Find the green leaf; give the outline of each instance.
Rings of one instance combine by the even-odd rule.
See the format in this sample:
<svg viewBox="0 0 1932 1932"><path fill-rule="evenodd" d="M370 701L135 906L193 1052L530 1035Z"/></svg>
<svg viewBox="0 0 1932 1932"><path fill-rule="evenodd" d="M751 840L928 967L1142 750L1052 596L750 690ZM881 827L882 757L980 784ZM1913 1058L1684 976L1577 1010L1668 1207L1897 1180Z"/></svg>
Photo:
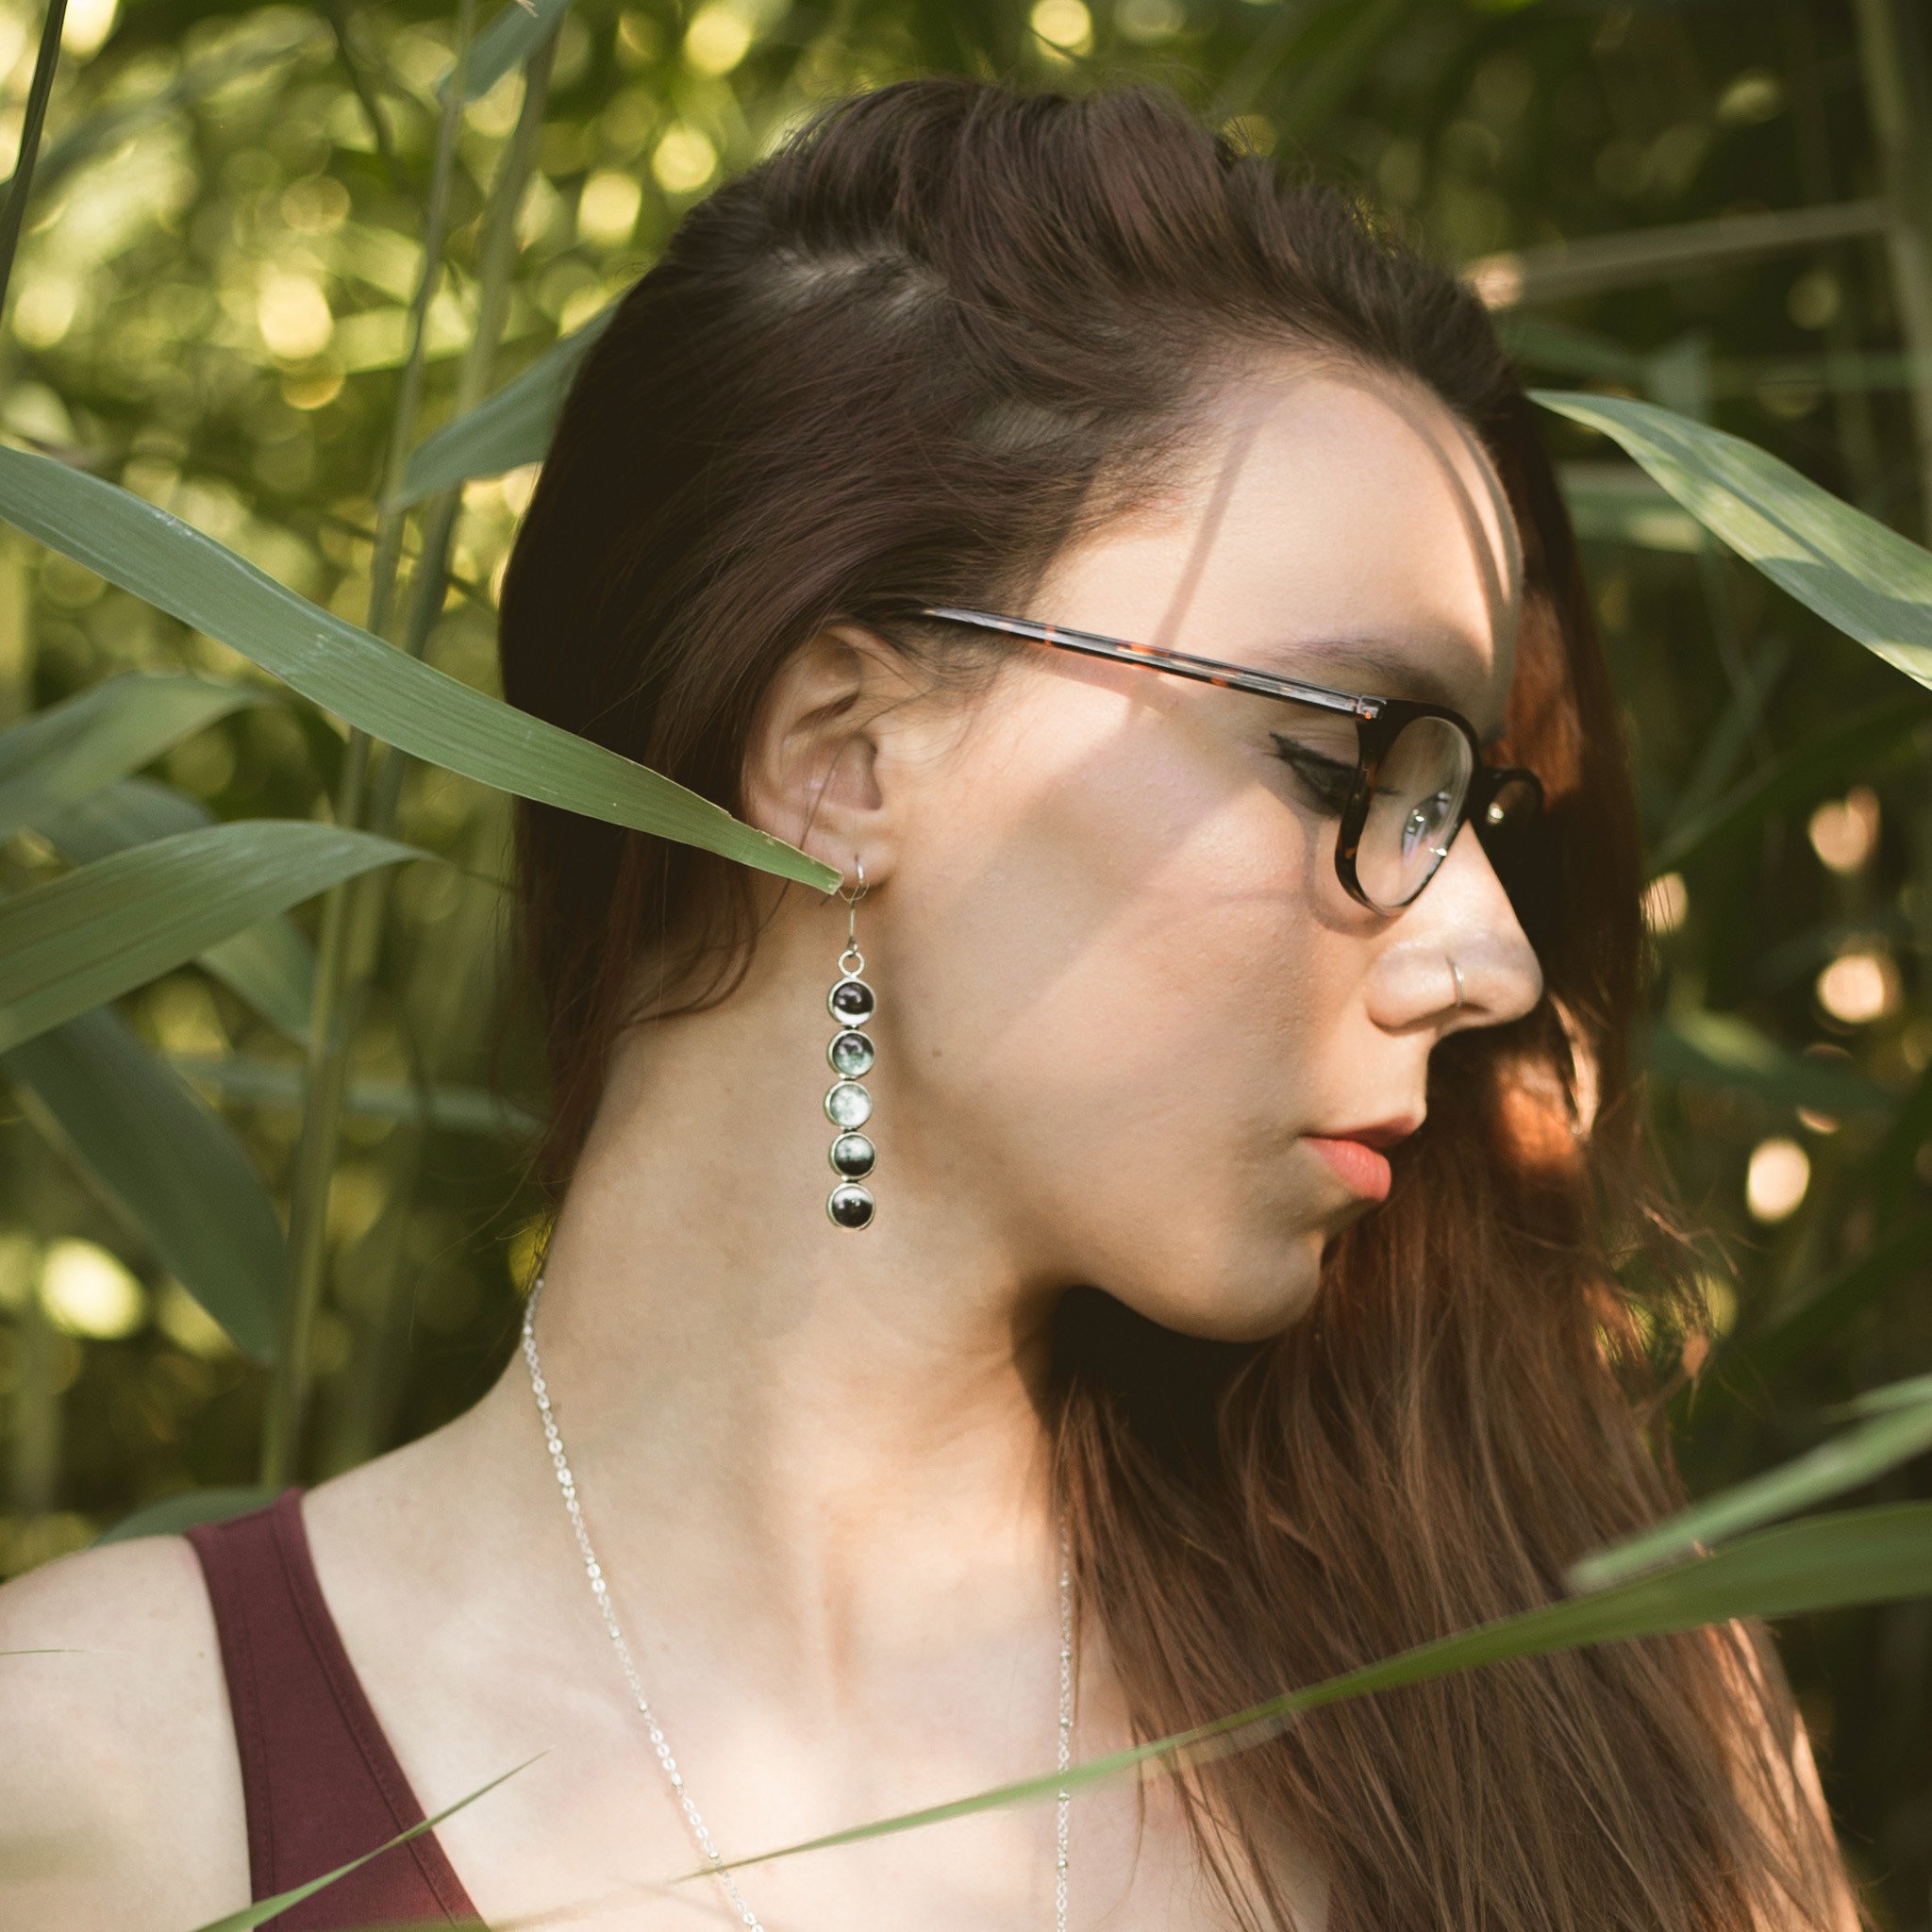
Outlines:
<svg viewBox="0 0 1932 1932"><path fill-rule="evenodd" d="M39 819L36 827L70 864L79 865L177 833L199 829L217 823L215 816L197 801L155 781L134 777L109 786L55 817ZM198 956L198 963L235 991L289 1039L307 1043L313 994L314 957L308 940L291 919L278 914L216 942Z"/></svg>
<svg viewBox="0 0 1932 1932"><path fill-rule="evenodd" d="M466 104L479 99L506 74L525 61L559 22L572 0L512 0L495 15L469 50L463 76L463 99ZM456 73L454 67L437 85L441 100Z"/></svg>
<svg viewBox="0 0 1932 1932"><path fill-rule="evenodd" d="M283 1911L315 1894L394 1847L421 1836L489 1792L546 1754L539 1753L491 1780L443 1809L403 1831L369 1852L312 1880L204 1924L196 1932L252 1932ZM481 1922L462 1921L456 1924L475 1924ZM381 1928L370 1928L370 1932L381 1932Z"/></svg>
<svg viewBox="0 0 1932 1932"><path fill-rule="evenodd" d="M1610 337L1517 308L1504 308L1491 317L1497 334L1520 364L1563 375L1636 385L1644 381L1645 358Z"/></svg>
<svg viewBox="0 0 1932 1932"><path fill-rule="evenodd" d="M1802 1108L1834 1115L1868 1115L1892 1112L1896 1103L1885 1090L1840 1062L1793 1053L1736 1015L1693 1011L1665 1017L1653 1024L1648 1063L1652 1074L1669 1081L1743 1091L1780 1108Z"/></svg>
<svg viewBox="0 0 1932 1932"><path fill-rule="evenodd" d="M298 821L249 821L171 837L101 860L0 903L0 1051L105 1002L192 958L217 940L375 866L430 855L370 835Z"/></svg>
<svg viewBox="0 0 1932 1932"><path fill-rule="evenodd" d="M478 1088L437 1083L426 1091L398 1082L351 1081L345 1091L344 1110L363 1118L393 1120L487 1136L528 1136L541 1131L541 1121L519 1106ZM171 1055L172 1065L186 1077L212 1086L227 1098L247 1104L301 1106L306 1086L302 1070L245 1055Z"/></svg>
<svg viewBox="0 0 1932 1932"><path fill-rule="evenodd" d="M1759 732L1767 707L1796 656L1795 642L1780 632L1764 638L1730 690L1724 708L1707 733L1690 775L1673 802L1659 842L1667 848L1675 843L1682 829L1700 820L1724 794L1735 770Z"/></svg>
<svg viewBox="0 0 1932 1932"><path fill-rule="evenodd" d="M1883 1385L1863 1392L1839 1407L1840 1412L1852 1417L1884 1415L1932 1404L1932 1374L1922 1374L1894 1383Z"/></svg>
<svg viewBox="0 0 1932 1932"><path fill-rule="evenodd" d="M1932 1064L1923 1071L1861 1174L1881 1224L1889 1223L1914 1185L1919 1150L1932 1140ZM1932 1257L1932 1241L1925 1251Z"/></svg>
<svg viewBox="0 0 1932 1932"><path fill-rule="evenodd" d="M194 1524L225 1521L274 1502L276 1491L263 1487L235 1487L192 1490L159 1499L117 1521L94 1539L97 1545L149 1536L176 1534Z"/></svg>
<svg viewBox="0 0 1932 1932"><path fill-rule="evenodd" d="M129 674L108 680L31 717L0 735L0 839L61 809L146 764L181 741L242 706L262 702L268 693L192 676L158 674Z"/></svg>
<svg viewBox="0 0 1932 1932"><path fill-rule="evenodd" d="M232 647L345 721L417 758L501 790L718 853L726 858L831 891L841 874L784 841L745 824L700 795L610 751L476 691L292 592L235 554L131 492L44 457L0 446L0 515L125 590Z"/></svg>
<svg viewBox="0 0 1932 1932"><path fill-rule="evenodd" d="M1879 1236L1868 1250L1838 1271L1808 1298L1754 1336L1732 1342L1714 1357L1707 1374L1721 1374L1726 1382L1756 1381L1800 1358L1842 1330L1857 1313L1904 1282L1924 1275L1932 1266L1932 1210L1905 1217Z"/></svg>
<svg viewBox="0 0 1932 1932"><path fill-rule="evenodd" d="M521 374L484 401L425 439L410 455L395 507L405 507L474 476L495 475L545 458L568 386L587 350L612 320L619 304L614 301L568 336L561 339Z"/></svg>
<svg viewBox="0 0 1932 1932"><path fill-rule="evenodd" d="M1694 813L1670 831L1649 862L1653 877L1678 868L1719 840L1755 828L1779 812L1811 804L1832 791L1875 775L1887 765L1914 749L1915 735L1932 719L1932 708L1914 693L1865 710L1813 736L1708 807Z"/></svg>
<svg viewBox="0 0 1932 1932"><path fill-rule="evenodd" d="M1559 466L1559 481L1579 540L1623 542L1641 548L1689 554L1701 552L1709 541L1701 525L1650 479L1622 464L1572 461Z"/></svg>
<svg viewBox="0 0 1932 1932"><path fill-rule="evenodd" d="M1640 1534L1591 1554L1571 1568L1567 1579L1576 1591L1591 1591L1620 1583L1665 1562L1807 1507L1865 1482L1932 1447L1932 1375L1871 1391L1859 1401L1869 1417L1862 1424L1774 1469L1698 1502Z"/></svg>
<svg viewBox="0 0 1932 1932"><path fill-rule="evenodd" d="M1932 685L1932 553L1829 493L1774 457L1744 440L1655 405L1628 398L1534 390L1536 402L1609 435L1703 525L1808 608L1922 684Z"/></svg>
<svg viewBox="0 0 1932 1932"><path fill-rule="evenodd" d="M242 1148L219 1116L109 1008L98 1008L25 1041L2 1056L8 1075L30 1089L86 1173L143 1233L161 1263L252 1359L266 1363L274 1351L282 1268L282 1230L263 1184Z"/></svg>
<svg viewBox="0 0 1932 1932"><path fill-rule="evenodd" d="M1209 1750L1217 1755L1264 1742L1307 1711L1391 1689L1429 1681L1490 1663L1673 1632L1742 1617L1774 1618L1932 1594L1932 1503L1917 1502L1835 1513L1773 1528L1610 1590L1560 1601L1449 1636L1177 1734L1052 1773L724 1863L733 1869L1054 1796L1106 1782L1150 1761ZM698 1879L716 1868L707 1867L681 1876Z"/></svg>
<svg viewBox="0 0 1932 1932"><path fill-rule="evenodd" d="M1744 212L1669 225L1648 225L1635 231L1582 237L1482 258L1466 265L1463 273L1493 308L1523 302L1566 300L1707 273L1715 267L1815 246L1821 242L1885 233L1889 217L1883 201L1872 200Z"/></svg>

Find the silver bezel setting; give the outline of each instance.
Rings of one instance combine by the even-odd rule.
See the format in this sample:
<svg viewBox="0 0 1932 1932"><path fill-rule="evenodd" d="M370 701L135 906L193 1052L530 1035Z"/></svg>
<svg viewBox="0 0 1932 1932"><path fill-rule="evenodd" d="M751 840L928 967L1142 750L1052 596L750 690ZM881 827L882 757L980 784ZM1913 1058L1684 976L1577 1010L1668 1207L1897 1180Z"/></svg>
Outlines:
<svg viewBox="0 0 1932 1932"><path fill-rule="evenodd" d="M857 1182L841 1181L827 1196L827 1212L834 1224L851 1231L857 1231L870 1225L875 1211L875 1202L870 1191ZM841 1202L863 1207L865 1214L859 1219L841 1218L839 1209Z"/></svg>

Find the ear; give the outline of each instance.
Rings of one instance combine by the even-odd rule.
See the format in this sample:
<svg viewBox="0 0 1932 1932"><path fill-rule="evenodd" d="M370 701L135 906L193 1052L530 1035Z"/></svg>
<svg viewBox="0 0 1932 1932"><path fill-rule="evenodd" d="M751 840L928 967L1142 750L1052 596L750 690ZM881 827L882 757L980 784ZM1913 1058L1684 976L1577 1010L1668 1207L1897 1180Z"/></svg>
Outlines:
<svg viewBox="0 0 1932 1932"><path fill-rule="evenodd" d="M746 747L742 793L750 822L852 875L856 857L863 860L868 887L889 876L897 855L899 797L908 768L892 755L899 737L917 728L904 703L917 692L897 652L863 626L845 621L822 629L786 660L760 702Z"/></svg>

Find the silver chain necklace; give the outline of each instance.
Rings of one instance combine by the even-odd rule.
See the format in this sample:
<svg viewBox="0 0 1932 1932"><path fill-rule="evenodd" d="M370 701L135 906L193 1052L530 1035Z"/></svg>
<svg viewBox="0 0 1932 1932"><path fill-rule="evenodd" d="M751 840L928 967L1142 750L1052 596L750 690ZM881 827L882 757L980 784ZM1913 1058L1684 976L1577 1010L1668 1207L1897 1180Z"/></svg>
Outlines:
<svg viewBox="0 0 1932 1932"><path fill-rule="evenodd" d="M544 1281L541 1274L531 1287L523 1324L522 1344L546 1443L593 1595L639 1712L644 1720L652 1744L693 1837L740 1921L751 1932L764 1932L761 1923L743 1898L693 1801L642 1688L628 1646L622 1633L602 1570L588 1535L573 1474L543 1377L535 1335L535 1315ZM1064 1774L1070 1765L1073 1720L1073 1626L1070 1552L1064 1526L1060 1538L1058 1771ZM1055 1932L1068 1932L1068 1855L1071 1792L1062 1787L1056 1801Z"/></svg>

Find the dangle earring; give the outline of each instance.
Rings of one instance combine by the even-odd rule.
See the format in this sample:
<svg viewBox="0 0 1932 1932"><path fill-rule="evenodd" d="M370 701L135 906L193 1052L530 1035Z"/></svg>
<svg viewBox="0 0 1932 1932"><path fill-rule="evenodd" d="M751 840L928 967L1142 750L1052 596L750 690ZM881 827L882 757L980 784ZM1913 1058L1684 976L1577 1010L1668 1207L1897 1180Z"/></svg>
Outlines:
<svg viewBox="0 0 1932 1932"><path fill-rule="evenodd" d="M860 1183L874 1166L875 1151L872 1141L860 1131L871 1116L874 1099L861 1081L875 1062L875 1042L862 1030L876 1011L874 990L861 978L865 961L856 941L856 908L866 890L862 862L855 859L858 882L851 893L840 892L848 902L848 943L838 961L841 976L828 993L827 1008L840 1027L827 1047L827 1058L838 1078L824 1095L824 1112L839 1130L829 1148L830 1166L841 1178L827 1199L827 1213L836 1225L853 1229L864 1228L874 1217L874 1194Z"/></svg>

